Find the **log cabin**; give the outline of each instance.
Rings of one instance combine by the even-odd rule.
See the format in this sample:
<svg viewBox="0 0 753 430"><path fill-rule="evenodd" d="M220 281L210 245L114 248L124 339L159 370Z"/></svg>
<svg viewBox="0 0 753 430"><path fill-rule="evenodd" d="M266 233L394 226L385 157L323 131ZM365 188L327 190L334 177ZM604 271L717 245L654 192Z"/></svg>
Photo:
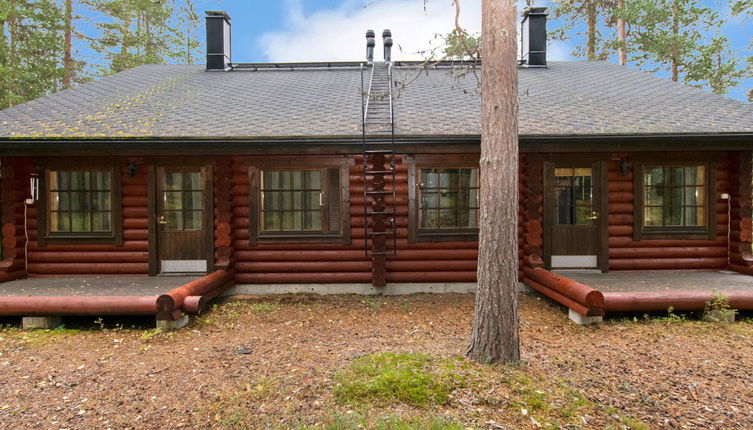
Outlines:
<svg viewBox="0 0 753 430"><path fill-rule="evenodd" d="M236 291L307 291L326 284L331 292L352 292L355 286L369 285L370 291L446 291L472 287L476 279L480 134L479 62L447 61L428 63L391 60L392 35L387 29L382 33L383 61L373 60L377 36L367 31L366 57L363 61L306 63L232 63L230 18L225 12L207 12L207 65L144 65L0 111L0 173L2 177L2 255L0 281L26 277L90 275L139 276L212 272L221 268L233 274ZM522 53L519 62L519 260L522 280L526 268L588 268L601 271L729 269L753 275L751 248L751 152L753 148L753 106L607 62L546 60L546 12L541 8L528 8L521 23Z"/></svg>

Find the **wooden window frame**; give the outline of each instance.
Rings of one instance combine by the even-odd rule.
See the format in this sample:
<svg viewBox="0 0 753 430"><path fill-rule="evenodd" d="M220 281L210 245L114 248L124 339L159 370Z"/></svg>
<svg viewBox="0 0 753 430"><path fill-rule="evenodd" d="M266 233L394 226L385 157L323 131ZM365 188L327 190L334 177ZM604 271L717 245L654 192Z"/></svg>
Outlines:
<svg viewBox="0 0 753 430"><path fill-rule="evenodd" d="M90 163L86 164L68 163L64 165L57 163L53 164L45 164L39 171L39 180L40 196L37 207L37 244L42 247L48 244L107 244L117 246L122 246L123 239L122 216L121 167L110 163L96 164ZM50 192L48 178L51 171L67 171L71 172L82 171L109 171L111 175L111 230L107 232L51 232L49 224L51 219L48 212L50 207L49 196Z"/></svg>
<svg viewBox="0 0 753 430"><path fill-rule="evenodd" d="M252 159L247 162L249 169L249 242L252 246L258 243L340 243L347 244L351 243L350 232L350 204L349 167L354 162L346 156L310 156L306 157L267 157ZM282 232L262 231L261 204L261 173L266 170L284 171L297 170L321 170L320 174L323 197L322 218L323 231ZM328 205L331 197L327 194L327 169L338 169L339 173L340 205L340 228L338 232L328 232Z"/></svg>
<svg viewBox="0 0 753 430"><path fill-rule="evenodd" d="M655 160L648 158L635 162L634 175L634 240L638 241L642 240L661 239L714 240L716 236L716 197L717 193L716 174L716 168L717 164L715 160L702 159L693 157L669 160L660 158ZM647 167L690 167L693 166L704 166L704 173L705 203L704 208L706 220L704 226L666 226L648 227L644 226L645 208L645 172Z"/></svg>
<svg viewBox="0 0 753 430"><path fill-rule="evenodd" d="M406 157L405 162L408 167L408 239L410 243L427 242L473 242L478 241L479 228L459 229L455 230L445 229L428 230L420 228L420 203L418 197L419 174L421 169L436 169L440 168L453 169L478 169L480 176L479 154L422 154Z"/></svg>

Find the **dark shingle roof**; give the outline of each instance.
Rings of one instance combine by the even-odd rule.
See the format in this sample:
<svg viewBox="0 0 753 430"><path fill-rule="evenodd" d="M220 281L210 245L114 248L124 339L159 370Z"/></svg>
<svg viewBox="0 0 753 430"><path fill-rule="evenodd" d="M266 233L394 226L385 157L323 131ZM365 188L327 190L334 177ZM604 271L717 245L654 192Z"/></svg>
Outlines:
<svg viewBox="0 0 753 430"><path fill-rule="evenodd" d="M361 128L360 71L351 69L308 69L264 71L205 72L202 65L149 65L142 66L11 108L0 111L0 137L230 137L359 136ZM520 135L595 135L753 132L753 106L627 68L603 62L551 62L548 69L519 69ZM396 130L397 135L478 135L480 99L472 72L463 77L441 68L424 71L414 80L415 69L398 68L395 79L412 80L395 102Z"/></svg>

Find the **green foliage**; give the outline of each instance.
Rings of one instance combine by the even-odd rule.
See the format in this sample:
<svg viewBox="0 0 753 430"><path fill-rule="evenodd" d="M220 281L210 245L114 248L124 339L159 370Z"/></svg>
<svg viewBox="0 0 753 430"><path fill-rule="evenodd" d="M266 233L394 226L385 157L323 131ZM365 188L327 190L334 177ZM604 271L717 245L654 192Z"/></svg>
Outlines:
<svg viewBox="0 0 753 430"><path fill-rule="evenodd" d="M0 0L0 109L5 108L46 95L59 89L63 73L60 63L63 50L63 12L54 0L38 0L34 2L22 2L11 0Z"/></svg>
<svg viewBox="0 0 753 430"><path fill-rule="evenodd" d="M653 72L662 70L670 73L673 80L700 87L708 87L717 94L726 94L730 87L736 86L745 75L745 71L730 48L729 40L717 33L709 38L706 34L717 30L725 23L718 10L706 6L699 0L674 0L670 3L662 0L636 0L629 2L619 13L631 26L631 31L628 37L630 61L643 68Z"/></svg>
<svg viewBox="0 0 753 430"><path fill-rule="evenodd" d="M138 65L171 61L193 63L197 57L199 17L191 0L37 0L30 2L11 0L0 0L0 110L12 106L53 93L72 83L87 82L93 75L102 75L127 69ZM100 58L85 59L78 54L78 48L86 46L93 49ZM70 34L70 44L66 39L66 28ZM90 30L89 20L93 22L95 30Z"/></svg>
<svg viewBox="0 0 753 430"><path fill-rule="evenodd" d="M93 10L109 18L95 24L99 33L92 41L92 47L109 61L101 67L103 73L117 72L145 64L164 63L171 59L192 62L194 50L199 46L195 36L198 23L198 17L191 1L180 2L176 0L168 1L136 0L80 0Z"/></svg>
<svg viewBox="0 0 753 430"><path fill-rule="evenodd" d="M450 59L460 60L465 59L479 59L481 56L480 47L481 49L480 38L479 34L472 35L463 29L454 28L452 32L448 33L445 37L445 45L444 52L446 57Z"/></svg>
<svg viewBox="0 0 753 430"><path fill-rule="evenodd" d="M335 377L336 386L334 391L335 397L339 403L358 405L387 405L401 403L417 407L424 407L431 404L446 404L450 393L460 383L452 378L450 371L440 373L432 370L432 360L430 356L423 354L393 353L384 352L361 357L353 361L347 369L338 373Z"/></svg>
<svg viewBox="0 0 753 430"><path fill-rule="evenodd" d="M575 39L579 41L572 53L575 57L585 57L589 60L606 60L614 48L613 36L607 33L614 32L610 28L615 22L614 12L616 8L616 0L564 0L555 2L551 17L564 23L562 27L555 29L549 34L550 38L562 40ZM584 26L584 31L576 31Z"/></svg>
<svg viewBox="0 0 753 430"><path fill-rule="evenodd" d="M730 308L729 297L725 295L721 292L715 289L713 292L714 299L710 302L706 302L704 313L704 319L713 322L722 322L724 323L733 321L737 311Z"/></svg>
<svg viewBox="0 0 753 430"><path fill-rule="evenodd" d="M458 423L450 421L440 417L430 417L412 416L409 418L388 415L384 416L380 416L375 419L370 419L351 412L350 414L338 414L330 418L320 425L314 426L301 426L296 429L303 430L323 429L326 430L354 430L367 428L377 430L464 430L466 427Z"/></svg>
<svg viewBox="0 0 753 430"><path fill-rule="evenodd" d="M732 14L736 16L742 15L748 22L753 21L753 0L738 0L732 4ZM753 77L753 55L747 58L747 72L749 77ZM747 97L749 102L753 103L753 87L747 91ZM750 40L749 49L753 51L753 34Z"/></svg>
<svg viewBox="0 0 753 430"><path fill-rule="evenodd" d="M744 59L731 49L729 39L718 32L725 22L723 10L727 6L716 5L709 7L701 0L626 0L620 9L616 0L563 0L555 3L552 16L564 24L550 33L550 38L577 41L573 55L591 60L608 60L621 46L627 50L629 63L652 73L668 72L673 80L694 86L708 88L716 94L725 94L753 72L753 57ZM731 13L753 17L753 0L738 0L731 5ZM618 18L624 19L627 27L627 37L625 43L617 41L616 26ZM748 96L753 102L753 89Z"/></svg>

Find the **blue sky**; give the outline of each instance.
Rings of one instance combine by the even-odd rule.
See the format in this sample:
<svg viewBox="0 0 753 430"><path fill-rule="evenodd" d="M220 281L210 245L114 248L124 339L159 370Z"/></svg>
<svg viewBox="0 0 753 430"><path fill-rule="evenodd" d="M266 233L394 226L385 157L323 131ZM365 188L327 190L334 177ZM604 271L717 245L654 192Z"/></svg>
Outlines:
<svg viewBox="0 0 753 430"><path fill-rule="evenodd" d="M339 60L360 60L364 50L363 34L367 28L372 28L379 34L383 28L392 28L394 41L399 46L394 55L398 59L422 58L417 52L438 44L435 34L448 32L453 27L454 9L450 0L429 0L424 10L424 0L292 0L270 1L240 0L197 0L197 9L203 14L203 10L226 10L232 18L233 32L233 61L240 62ZM753 54L748 45L753 35L753 19L746 22L734 17L720 31L730 39L735 50L747 57ZM480 31L480 0L462 0L461 25L473 31ZM556 60L570 59L573 42L558 42L549 46L549 58ZM753 79L747 79L742 85L731 91L730 96L743 101L745 91L753 86ZM538 1L537 5L551 6L551 1ZM706 4L719 6L716 1L707 0ZM551 22L550 28L557 26L557 22ZM204 38L202 25L200 39Z"/></svg>

